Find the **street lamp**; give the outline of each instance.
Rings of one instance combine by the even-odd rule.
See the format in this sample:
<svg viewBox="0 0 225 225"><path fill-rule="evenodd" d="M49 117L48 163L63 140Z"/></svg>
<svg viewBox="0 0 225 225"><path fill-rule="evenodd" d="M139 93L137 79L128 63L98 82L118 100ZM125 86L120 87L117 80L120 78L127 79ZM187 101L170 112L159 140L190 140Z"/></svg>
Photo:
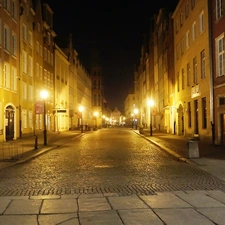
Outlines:
<svg viewBox="0 0 225 225"><path fill-rule="evenodd" d="M84 109L84 107L82 106L79 107L80 115L80 119L81 119L80 123L81 129L81 133L83 133L83 122L82 113Z"/></svg>
<svg viewBox="0 0 225 225"><path fill-rule="evenodd" d="M46 107L45 100L48 96L48 92L45 90L44 90L40 92L41 97L43 100L44 105L44 109L43 116L44 116L43 120L44 122L43 121L44 125L43 133L44 139L44 145L47 145L47 136L46 121Z"/></svg>
<svg viewBox="0 0 225 225"><path fill-rule="evenodd" d="M149 107L150 121L150 136L152 136L152 112L151 107L154 106L154 101L153 100L149 100L148 103Z"/></svg>

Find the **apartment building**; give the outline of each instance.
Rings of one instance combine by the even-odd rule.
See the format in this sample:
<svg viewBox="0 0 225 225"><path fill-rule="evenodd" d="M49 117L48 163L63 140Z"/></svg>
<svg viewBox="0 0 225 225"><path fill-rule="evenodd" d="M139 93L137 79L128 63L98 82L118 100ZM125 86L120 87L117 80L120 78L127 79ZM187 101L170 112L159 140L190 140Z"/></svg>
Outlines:
<svg viewBox="0 0 225 225"><path fill-rule="evenodd" d="M56 34L53 29L53 12L49 5L44 3L43 5L42 3L42 10L43 32L43 89L45 89L48 93L48 98L45 100L46 104L46 122L47 130L49 130L54 131L55 127L55 121L54 114L53 114L55 106L54 105L54 61L53 57L54 51L54 39L56 35Z"/></svg>
<svg viewBox="0 0 225 225"><path fill-rule="evenodd" d="M33 107L34 129L34 133L38 133L42 131L44 127L44 117L43 110L41 111L38 110L38 105L42 105L43 108L43 99L42 99L40 94L43 89L43 41L44 43L43 34L43 27L42 12L42 8L41 4L39 0L35 1L33 1L33 8L35 12L34 21L33 31L34 47L33 69L34 73L33 74L33 80L34 84L33 93L34 98L33 99L33 103L34 109Z"/></svg>
<svg viewBox="0 0 225 225"><path fill-rule="evenodd" d="M20 80L18 88L21 95L19 99L20 111L20 128L19 126L20 131L20 135L32 133L34 127L33 124L33 114L34 110L33 106L34 96L34 72L33 68L34 60L34 48L33 27L35 15L33 8L32 1L21 1L20 8L21 9L20 16L20 30L19 47L20 57L19 74Z"/></svg>
<svg viewBox="0 0 225 225"><path fill-rule="evenodd" d="M210 18L212 30L210 33L212 34L211 40L212 42L212 63L213 67L212 71L213 75L213 86L214 94L213 103L214 111L213 132L213 143L221 145L225 145L225 47L224 49L225 43L225 39L224 35L225 31L225 0L212 0L210 6L212 14Z"/></svg>
<svg viewBox="0 0 225 225"><path fill-rule="evenodd" d="M153 89L151 98L154 103L154 106L151 106L152 120L152 124L154 129L156 129L168 132L173 132L174 112L173 103L174 105L173 90L173 55L174 53L172 49L173 43L172 23L171 12L164 8L159 10L158 15L155 15L154 22L154 27L151 34L153 38L152 46L153 52L150 53L153 54L153 78L152 83L154 84L150 87Z"/></svg>
<svg viewBox="0 0 225 225"><path fill-rule="evenodd" d="M144 43L141 49L140 63L135 71L134 76L136 107L138 111L139 126L144 127L150 127L150 123L154 129L164 130L168 132L172 132L173 128L173 78L173 35L171 13L164 9L160 9L158 14L153 16L151 20L149 36L147 41L147 36L144 36Z"/></svg>
<svg viewBox="0 0 225 225"><path fill-rule="evenodd" d="M93 126L93 122L92 99L92 82L90 74L81 62L79 58L79 54L73 46L73 42L72 35L70 34L67 41L65 42L64 46L61 47L67 56L70 63L69 68L69 129L72 129L87 125L89 126Z"/></svg>
<svg viewBox="0 0 225 225"><path fill-rule="evenodd" d="M58 47L56 43L55 45L54 60L55 61L54 66L55 64L54 81L54 97L53 95L54 101L54 109L53 113L54 117L54 131L58 131L56 132L62 131L69 130L69 72L69 62L67 56L63 51L63 50Z"/></svg>
<svg viewBox="0 0 225 225"><path fill-rule="evenodd" d="M83 105L85 109L83 113L83 118L85 122L93 126L92 93L92 81L90 76L87 71L78 59L78 54L71 44L69 48L61 49L55 42L56 34L53 29L53 12L48 4L41 4L40 0L23 0L19 1L13 0L0 1L0 93L1 97L0 104L0 142L8 141L18 139L25 135L34 135L39 132L68 130L73 126L78 127L80 122L79 106ZM46 96L41 96L41 92L47 94Z"/></svg>
<svg viewBox="0 0 225 225"><path fill-rule="evenodd" d="M212 76L211 71L211 65L210 61L211 57L210 52L209 29L208 19L209 17L209 9L207 0L195 1L197 0L180 0L173 14L174 28L174 45L175 59L174 57L175 65L175 99L174 106L176 110L176 116L175 133L178 135L193 136L197 136L203 139L211 139L212 135L211 128L211 124L213 120L213 108L212 104L213 100L213 89L211 79Z"/></svg>
<svg viewBox="0 0 225 225"><path fill-rule="evenodd" d="M20 58L19 49L19 40L20 32L19 34L20 14L20 2L17 0L0 0L0 65L0 97L1 95L0 104L0 141L7 141L12 140L19 136L20 118L19 118L21 106L19 102L18 95L21 95L20 91L18 88L18 83L20 82L19 63Z"/></svg>

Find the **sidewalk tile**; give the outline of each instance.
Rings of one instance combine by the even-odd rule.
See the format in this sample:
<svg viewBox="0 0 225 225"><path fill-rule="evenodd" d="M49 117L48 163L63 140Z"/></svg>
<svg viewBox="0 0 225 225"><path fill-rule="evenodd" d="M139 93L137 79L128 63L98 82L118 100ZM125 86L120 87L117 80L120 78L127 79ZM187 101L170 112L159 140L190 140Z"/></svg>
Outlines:
<svg viewBox="0 0 225 225"><path fill-rule="evenodd" d="M216 224L221 225L225 225L225 221L224 217L225 213L225 208L203 208L199 209L195 209L199 212L204 215L211 220Z"/></svg>
<svg viewBox="0 0 225 225"><path fill-rule="evenodd" d="M156 215L151 209L135 209L129 210L119 210L118 212L123 221L126 225L145 225L149 224L154 225L163 225L163 223Z"/></svg>
<svg viewBox="0 0 225 225"><path fill-rule="evenodd" d="M194 207L199 208L205 208L212 207L210 208L217 207L225 207L225 204L222 203L212 198L211 197L204 194L199 194L194 193L190 194L178 194L178 196L182 199L187 202Z"/></svg>
<svg viewBox="0 0 225 225"><path fill-rule="evenodd" d="M116 211L110 210L112 211L104 211L86 212L79 212L79 217L81 225L123 225L125 224L121 221ZM129 225L130 224L126 224L124 225Z"/></svg>
<svg viewBox="0 0 225 225"><path fill-rule="evenodd" d="M47 225L64 224L79 225L79 223L77 213L70 213L68 214L59 214L43 215L39 215L38 218L39 225Z"/></svg>
<svg viewBox="0 0 225 225"><path fill-rule="evenodd" d="M160 217L165 224L170 225L180 225L182 224L187 225L215 225L215 224L202 215L197 212L194 209L190 208L182 209L184 208L180 209L154 209L155 213Z"/></svg>
<svg viewBox="0 0 225 225"><path fill-rule="evenodd" d="M178 197L174 195L170 195L166 194L165 195L161 194L161 195L144 196L140 196L141 199L148 205L153 209L156 208L189 208L192 206Z"/></svg>
<svg viewBox="0 0 225 225"><path fill-rule="evenodd" d="M37 216L35 215L9 215L11 216L7 215L3 215L1 216L0 217L0 224L3 225L39 225L37 221Z"/></svg>
<svg viewBox="0 0 225 225"><path fill-rule="evenodd" d="M39 213L42 201L40 200L12 200L12 201L9 205L9 206L4 213L5 214L19 214L23 215L30 214L37 214Z"/></svg>
<svg viewBox="0 0 225 225"><path fill-rule="evenodd" d="M111 208L106 198L105 197L99 198L100 197L96 198L91 197L89 198L80 198L78 199L79 211L100 211L111 210Z"/></svg>
<svg viewBox="0 0 225 225"><path fill-rule="evenodd" d="M9 204L10 204L11 200L9 199L1 199L0 197L0 214L4 214L3 213L6 209Z"/></svg>
<svg viewBox="0 0 225 225"><path fill-rule="evenodd" d="M144 209L149 207L138 197L134 195L130 196L126 196L114 197L108 197L108 199L114 210L122 209L140 209L140 208Z"/></svg>
<svg viewBox="0 0 225 225"><path fill-rule="evenodd" d="M78 210L77 199L45 199L47 200L43 200L43 204L41 208L41 214L50 214L67 213L76 213Z"/></svg>

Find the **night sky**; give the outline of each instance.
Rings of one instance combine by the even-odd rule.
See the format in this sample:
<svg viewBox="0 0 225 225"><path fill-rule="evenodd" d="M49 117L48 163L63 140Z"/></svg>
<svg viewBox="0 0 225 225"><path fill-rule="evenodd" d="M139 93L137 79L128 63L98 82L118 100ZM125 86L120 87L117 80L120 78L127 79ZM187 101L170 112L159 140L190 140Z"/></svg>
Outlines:
<svg viewBox="0 0 225 225"><path fill-rule="evenodd" d="M153 14L158 14L160 8L167 8L173 11L180 0L143 1L119 2L113 1L109 2L99 1L65 1L47 0L42 2L47 2L54 12L54 19L53 26L58 38L66 35L70 33L73 35L74 45L80 57L81 62L88 68L90 60L90 51L93 46L97 46L100 52L100 57L102 68L102 72L104 83L104 91L106 100L110 108L114 110L116 106L120 111L124 111L124 102L127 94L133 90L134 84L134 65L139 65L141 53L141 47L143 43L143 34L149 32L149 21Z"/></svg>

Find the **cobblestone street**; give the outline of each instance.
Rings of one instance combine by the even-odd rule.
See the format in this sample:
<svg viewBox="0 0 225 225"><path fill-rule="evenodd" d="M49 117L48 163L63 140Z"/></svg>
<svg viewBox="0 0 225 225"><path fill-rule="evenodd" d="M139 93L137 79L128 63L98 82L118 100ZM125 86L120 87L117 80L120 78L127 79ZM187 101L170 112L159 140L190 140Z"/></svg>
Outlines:
<svg viewBox="0 0 225 225"><path fill-rule="evenodd" d="M200 169L195 166L174 159L173 157L134 133L128 129L108 129L95 132L89 133L77 139L70 139L64 145L39 156L27 162L4 169L0 171L0 196L19 196L52 195L61 195L86 193L90 194L97 193L117 193L121 195L141 194L148 195L156 192L171 191L210 190L220 190L225 191L225 184L219 179Z"/></svg>

